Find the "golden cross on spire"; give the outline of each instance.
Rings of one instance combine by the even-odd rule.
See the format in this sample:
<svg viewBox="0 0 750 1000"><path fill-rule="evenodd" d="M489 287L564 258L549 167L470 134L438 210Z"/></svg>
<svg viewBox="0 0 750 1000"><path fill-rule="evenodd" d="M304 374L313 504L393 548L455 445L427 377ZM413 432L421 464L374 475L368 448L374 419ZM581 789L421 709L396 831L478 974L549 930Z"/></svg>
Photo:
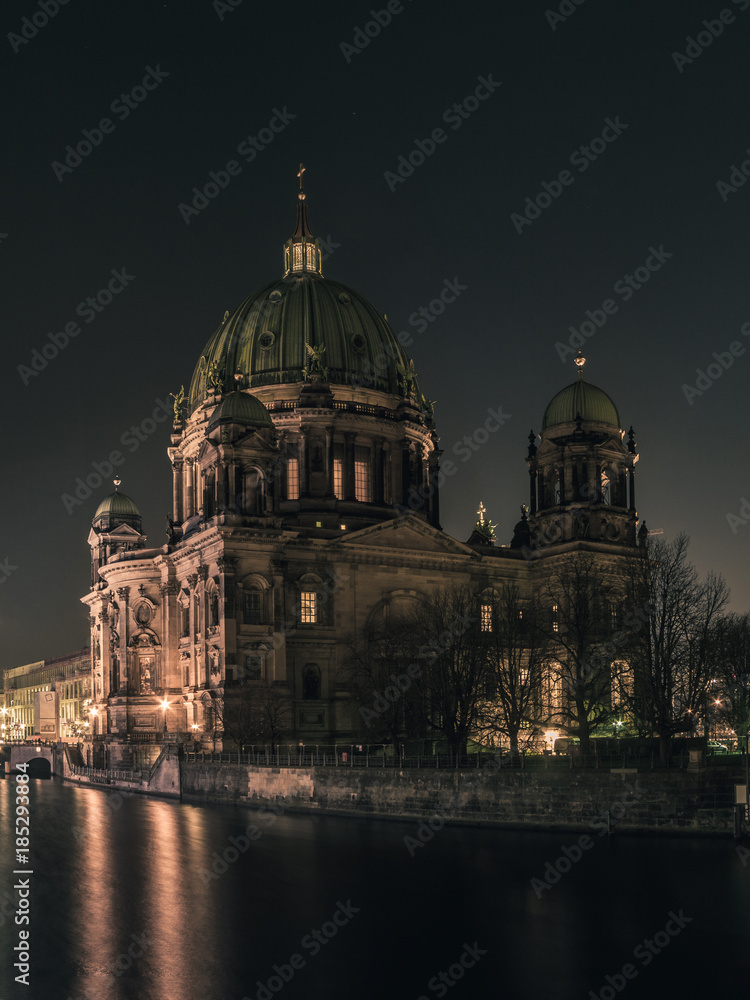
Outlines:
<svg viewBox="0 0 750 1000"><path fill-rule="evenodd" d="M303 175L306 170L304 164L300 163L300 167L297 176L299 178L300 186L300 193L302 197L304 197L303 188Z"/></svg>
<svg viewBox="0 0 750 1000"><path fill-rule="evenodd" d="M479 521L478 523L483 525L485 523L484 516L486 509L480 500L479 506L476 513L479 515Z"/></svg>

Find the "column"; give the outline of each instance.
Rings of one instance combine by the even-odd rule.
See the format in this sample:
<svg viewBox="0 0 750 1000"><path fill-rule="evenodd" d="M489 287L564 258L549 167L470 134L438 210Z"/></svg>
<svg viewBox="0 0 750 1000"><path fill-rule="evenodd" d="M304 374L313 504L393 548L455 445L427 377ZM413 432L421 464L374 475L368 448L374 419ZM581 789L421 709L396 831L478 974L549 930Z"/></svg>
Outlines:
<svg viewBox="0 0 750 1000"><path fill-rule="evenodd" d="M378 437L373 440L373 492L372 497L374 502L378 504L384 503L385 490L384 489L384 438Z"/></svg>
<svg viewBox="0 0 750 1000"><path fill-rule="evenodd" d="M334 492L334 428L331 426L325 428L326 442L326 492L328 496L333 496Z"/></svg>
<svg viewBox="0 0 750 1000"><path fill-rule="evenodd" d="M343 474L344 499L350 501L356 499L355 480L355 444L356 434L348 431L345 435L345 450Z"/></svg>
<svg viewBox="0 0 750 1000"><path fill-rule="evenodd" d="M184 520L187 520L195 514L194 497L194 463L192 459L186 459L184 463L184 491L185 501L183 514Z"/></svg>
<svg viewBox="0 0 750 1000"><path fill-rule="evenodd" d="M139 693L138 679L133 676L133 663L129 662L130 658L128 653L131 629L129 607L129 586L118 587L117 594L119 601L119 621L120 659L119 665L120 679L120 685L124 690L126 694L135 694Z"/></svg>
<svg viewBox="0 0 750 1000"><path fill-rule="evenodd" d="M182 500L182 492L183 464L182 460L175 460L173 464L173 513L172 517L176 524L181 524L183 521L182 511L183 507Z"/></svg>

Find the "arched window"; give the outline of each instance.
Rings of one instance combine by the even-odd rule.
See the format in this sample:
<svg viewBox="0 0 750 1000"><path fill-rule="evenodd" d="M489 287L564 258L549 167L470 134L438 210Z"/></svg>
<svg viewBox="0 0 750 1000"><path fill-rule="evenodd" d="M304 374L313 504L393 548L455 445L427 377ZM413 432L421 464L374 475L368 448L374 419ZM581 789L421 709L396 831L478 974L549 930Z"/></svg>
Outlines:
<svg viewBox="0 0 750 1000"><path fill-rule="evenodd" d="M210 625L213 627L218 627L219 623L219 593L217 588L213 587L209 593Z"/></svg>
<svg viewBox="0 0 750 1000"><path fill-rule="evenodd" d="M307 663L304 668L303 673L303 700L319 700L321 683L320 669L316 663Z"/></svg>
<svg viewBox="0 0 750 1000"><path fill-rule="evenodd" d="M189 637L190 633L189 606L189 599L186 593L180 598L179 611L179 615L180 637L183 638Z"/></svg>
<svg viewBox="0 0 750 1000"><path fill-rule="evenodd" d="M205 473L203 496L203 511L205 519L211 518L214 514L215 502L214 504L215 490L215 476L213 471Z"/></svg>
<svg viewBox="0 0 750 1000"><path fill-rule="evenodd" d="M256 468L251 468L244 474L243 485L243 502L242 504L244 513L252 516L262 514L264 505L264 481L261 472Z"/></svg>

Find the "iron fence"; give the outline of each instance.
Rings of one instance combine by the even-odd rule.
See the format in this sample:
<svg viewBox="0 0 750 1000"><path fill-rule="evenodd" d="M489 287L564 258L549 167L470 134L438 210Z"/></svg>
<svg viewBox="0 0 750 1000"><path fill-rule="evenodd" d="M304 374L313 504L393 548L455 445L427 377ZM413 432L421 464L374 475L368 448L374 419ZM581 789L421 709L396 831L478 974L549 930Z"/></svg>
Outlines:
<svg viewBox="0 0 750 1000"><path fill-rule="evenodd" d="M662 762L656 752L641 754L627 752L611 754L573 752L569 754L533 754L522 752L518 754L485 752L461 754L441 753L394 753L391 747L375 746L358 748L352 745L328 747L302 748L287 745L274 747L249 747L242 751L206 752L187 751L181 755L184 760L191 763L218 764L237 764L249 766L294 768L331 767L398 769L470 770L491 767L497 769L547 771L621 769L639 771L678 770L693 767L723 767L739 770L745 767L745 754L712 754L696 756L688 751L673 755L667 763Z"/></svg>

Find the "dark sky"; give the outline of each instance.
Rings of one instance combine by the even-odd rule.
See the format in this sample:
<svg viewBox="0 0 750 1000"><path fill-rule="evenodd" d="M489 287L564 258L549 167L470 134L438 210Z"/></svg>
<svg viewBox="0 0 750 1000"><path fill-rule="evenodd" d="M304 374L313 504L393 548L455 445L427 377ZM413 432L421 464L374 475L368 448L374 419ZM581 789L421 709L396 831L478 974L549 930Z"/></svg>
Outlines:
<svg viewBox="0 0 750 1000"><path fill-rule="evenodd" d="M3 281L5 447L0 602L3 667L58 655L89 641L85 610L78 600L89 587L88 531L95 507L111 490L111 475L80 504L63 499L118 450L123 491L139 503L150 544L162 545L171 496L167 421L153 428L152 412L184 383L224 312L282 272L282 244L293 231L297 164L304 160L311 228L335 245L323 272L365 294L398 330L413 332L412 354L425 395L434 400L441 446L460 468L441 492L443 527L461 540L469 537L481 499L505 543L527 494L526 445L552 395L575 378L571 352L560 351L590 312L606 321L585 340L586 378L609 393L638 438L638 514L668 538L686 530L698 568L726 575L736 611L750 608L747 562L750 526L739 519L743 497L750 498L748 386L750 356L747 241L750 185L716 189L750 154L747 71L750 1L720 3L588 0L551 26L545 2L391 3L392 19L358 53L350 48L371 18L372 3L277 4L189 2L67 3L45 25L39 4L26 0L3 7L2 91L5 97L0 258ZM240 170L188 224L179 208L233 159ZM465 462L453 447L484 425L491 409L511 417ZM408 318L439 296L447 281L466 287L421 333ZM403 183L386 178L437 128L442 140ZM34 355L72 323L81 331L40 372L29 374ZM109 284L113 269L128 275L126 286L98 314L76 309ZM105 118L111 123L79 165L64 170L67 145L75 146ZM688 400L685 392L717 352L731 366ZM545 182L556 196L529 225L513 224ZM623 283L649 260L654 270L637 290ZM36 13L37 34L22 42L13 38ZM702 31L691 62L673 57ZM246 139L257 135L273 140L253 153Z"/></svg>

